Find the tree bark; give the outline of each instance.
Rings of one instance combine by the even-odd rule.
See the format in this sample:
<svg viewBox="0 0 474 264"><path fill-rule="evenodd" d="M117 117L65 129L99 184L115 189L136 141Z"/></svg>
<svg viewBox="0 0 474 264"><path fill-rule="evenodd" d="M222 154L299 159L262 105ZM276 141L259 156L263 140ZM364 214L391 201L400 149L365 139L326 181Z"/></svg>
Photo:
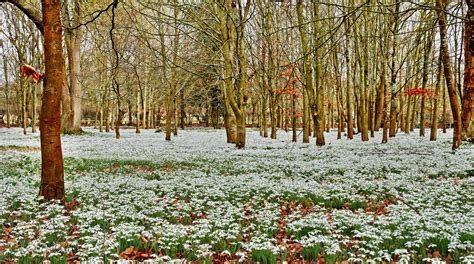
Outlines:
<svg viewBox="0 0 474 264"><path fill-rule="evenodd" d="M321 49L320 44L318 40L320 32L320 18L319 3L313 2L313 15L314 39L313 37L315 48L314 54L315 74L315 89L314 87L316 98L314 103L313 110L316 115L315 121L316 139L316 145L321 146L325 145L324 131L325 129L325 115L324 92L323 79L321 67L322 56L320 54ZM310 54L305 53L306 56Z"/></svg>
<svg viewBox="0 0 474 264"><path fill-rule="evenodd" d="M447 40L446 35L446 14L445 12L447 4L447 0L438 0L436 1L438 17L439 18L438 22L440 30L440 55L443 59L444 74L450 102L453 119L453 124L454 128L452 149L455 150L460 147L461 141L461 133L462 125L461 118L459 110L459 105L457 95L452 81L451 64L450 60Z"/></svg>
<svg viewBox="0 0 474 264"><path fill-rule="evenodd" d="M6 106L6 112L7 124L7 128L10 128L10 103L9 98L10 94L9 89L8 70L8 65L7 60L5 52L3 55L4 69L5 87Z"/></svg>
<svg viewBox="0 0 474 264"><path fill-rule="evenodd" d="M438 125L439 105L439 99L441 95L441 81L443 72L442 71L442 57L440 56L438 64L437 78L436 81L435 96L433 104L433 110L431 126L430 133L430 141L435 141L437 138Z"/></svg>
<svg viewBox="0 0 474 264"><path fill-rule="evenodd" d="M61 4L59 0L42 0L42 9L44 25L44 49L45 71L43 100L40 119L40 131L41 153L42 166L41 177L40 190L39 194L48 200L56 199L64 202L64 195L65 191L64 184L64 177L63 162L60 133L61 128L60 107L63 82L64 68L62 44L62 29L60 17L60 10Z"/></svg>
<svg viewBox="0 0 474 264"><path fill-rule="evenodd" d="M464 63L464 93L462 103L462 113L461 117L462 123L462 139L474 139L474 0L465 0L468 6L468 10L465 23L464 36L464 54L465 58Z"/></svg>
<svg viewBox="0 0 474 264"><path fill-rule="evenodd" d="M66 30L66 46L69 65L69 93L62 94L64 96L69 96L68 104L63 104L63 108L68 107L66 111L67 115L63 119L63 132L75 134L81 132L82 110L82 86L80 81L81 75L81 68L80 64L81 58L81 48L82 32L80 28ZM66 16L69 21L68 26L73 27L80 23L81 11L79 0L75 0L73 10L73 18L69 20L69 9L68 11L67 0L64 5Z"/></svg>
<svg viewBox="0 0 474 264"><path fill-rule="evenodd" d="M422 89L426 89L427 87L428 77L429 71L428 66L431 52L432 48L432 44L434 39L434 31L433 29L429 31L428 31L425 36L426 37L425 42L423 61L423 64ZM422 95L421 101L420 118L420 136L424 137L425 135L425 112L426 96Z"/></svg>
<svg viewBox="0 0 474 264"><path fill-rule="evenodd" d="M309 59L309 52L307 34L306 29L306 25L304 21L303 6L303 0L297 0L297 5L298 29L300 33L301 45L303 56L303 62L304 86L303 116L303 143L309 143L310 129L310 123L312 119L311 117L313 113L313 100L314 96L313 79L313 73L311 63Z"/></svg>

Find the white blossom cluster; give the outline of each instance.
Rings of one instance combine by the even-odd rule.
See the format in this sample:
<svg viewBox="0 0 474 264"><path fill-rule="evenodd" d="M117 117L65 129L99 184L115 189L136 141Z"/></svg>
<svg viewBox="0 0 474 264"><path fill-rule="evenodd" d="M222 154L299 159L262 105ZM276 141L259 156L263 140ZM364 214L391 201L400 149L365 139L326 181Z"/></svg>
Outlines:
<svg viewBox="0 0 474 264"><path fill-rule="evenodd" d="M64 256L72 252L82 261L105 261L118 259L121 252L128 247L142 248L153 247L156 263L175 260L177 253L190 260L209 259L215 254L235 254L242 262L256 256L258 252L268 252L277 256L283 256L291 243L299 243L304 248L317 247L327 255L340 255L354 262L377 263L390 260L409 261L421 254L424 259L432 259L427 251L447 252L460 261L468 262L474 258L474 178L473 174L474 146L465 144L454 154L450 149L450 136L442 134L436 143L414 135L398 135L387 144L380 144L380 134L369 141L337 139L335 132L326 133L327 146L317 147L312 144L290 143L291 133L280 132L277 140L261 138L256 130L247 130L247 149L239 150L227 143L224 130L195 129L182 131L170 142L165 142L163 134L145 130L140 135L131 130L123 130L121 139L117 141L112 133L102 133L88 128L85 136L63 136L63 147L66 160L66 193L80 203L75 210L68 212L57 203L41 203L38 195L39 181L39 152L22 152L13 149L0 150L0 184L0 223L9 234L0 233L0 258L16 259L41 257L47 259ZM0 146L39 146L38 135L22 135L19 129L0 129ZM146 161L157 166L152 168L144 168L134 165L133 161ZM95 160L102 165L94 169L78 170L79 166L93 166ZM282 206L287 210L291 203L297 203L286 216L281 214ZM287 237L281 242L276 238L282 227ZM121 161L128 161L129 170L120 168Z"/></svg>

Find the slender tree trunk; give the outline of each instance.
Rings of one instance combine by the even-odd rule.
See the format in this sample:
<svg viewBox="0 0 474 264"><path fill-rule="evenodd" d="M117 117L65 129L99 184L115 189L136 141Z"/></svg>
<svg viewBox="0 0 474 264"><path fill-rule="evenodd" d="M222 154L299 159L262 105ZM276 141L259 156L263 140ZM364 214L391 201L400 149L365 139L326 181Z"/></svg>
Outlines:
<svg viewBox="0 0 474 264"><path fill-rule="evenodd" d="M31 110L32 114L31 123L32 133L35 133L36 131L36 85L38 84L31 84L32 103L32 108Z"/></svg>
<svg viewBox="0 0 474 264"><path fill-rule="evenodd" d="M352 140L353 138L354 123L353 112L353 89L350 82L351 78L351 64L349 52L350 45L349 30L349 23L348 19L344 22L345 36L345 47L344 52L346 64L346 95L347 127L347 138Z"/></svg>
<svg viewBox="0 0 474 264"><path fill-rule="evenodd" d="M313 40L316 47L314 52L315 76L315 89L314 87L316 98L316 102L312 104L314 109L313 111L316 115L315 123L316 137L316 145L321 146L325 145L324 131L325 129L325 115L324 94L324 90L321 66L322 57L320 54L321 48L318 46L320 45L318 41L320 32L320 18L319 3L313 2L313 18L314 36ZM309 55L306 51L305 56ZM311 75L313 73L310 71Z"/></svg>
<svg viewBox="0 0 474 264"><path fill-rule="evenodd" d="M407 96L407 107L405 119L404 118L404 121L402 117L402 121L406 122L405 123L404 128L405 133L408 134L409 134L411 130L410 128L411 124L410 119L411 119L411 115L412 109L411 111L412 102L415 98L412 96Z"/></svg>
<svg viewBox="0 0 474 264"><path fill-rule="evenodd" d="M426 36L424 49L423 64L422 89L426 89L428 80L429 69L428 69L433 40L434 40L434 29L433 29L426 33L425 38ZM420 112L420 136L424 137L425 135L425 112L426 96L422 95L421 101Z"/></svg>
<svg viewBox="0 0 474 264"><path fill-rule="evenodd" d="M441 90L441 86L442 74L443 74L442 69L442 57L440 56L438 64L438 69L437 74L435 95L433 105L433 110L431 126L430 137L430 141L434 141L437 139L438 121L439 103L439 99Z"/></svg>
<svg viewBox="0 0 474 264"><path fill-rule="evenodd" d="M133 117L133 106L131 101L127 101L128 111L128 116L127 120L128 118L127 126L131 126L133 125L132 121Z"/></svg>
<svg viewBox="0 0 474 264"><path fill-rule="evenodd" d="M263 137L267 138L268 136L268 125L267 108L267 95L263 95L262 112L262 121L263 133Z"/></svg>
<svg viewBox="0 0 474 264"><path fill-rule="evenodd" d="M174 100L174 86L175 85L171 84L170 85L166 101L166 125L165 138L166 142L171 140L171 136L172 122L174 112L174 108L173 104Z"/></svg>
<svg viewBox="0 0 474 264"><path fill-rule="evenodd" d="M60 133L61 129L60 107L61 103L61 95L64 77L64 67L62 45L62 29L60 17L60 1L56 0L42 0L42 8L44 31L44 50L45 72L43 99L40 120L40 134L42 167L40 189L39 194L48 200L56 199L64 202L64 195L65 191L64 184L64 177L63 162Z"/></svg>
<svg viewBox="0 0 474 264"><path fill-rule="evenodd" d="M142 127L142 128L146 129L148 128L147 125L147 85L144 85L143 88L141 101L142 105L142 109L143 111L141 116L142 118L142 123L141 121Z"/></svg>
<svg viewBox="0 0 474 264"><path fill-rule="evenodd" d="M291 117L292 123L292 142L297 142L297 121L296 114L297 116L296 107L296 94L293 94L292 97L292 119Z"/></svg>
<svg viewBox="0 0 474 264"><path fill-rule="evenodd" d="M5 53L3 55L3 61L4 65L3 70L4 68L5 87L6 108L7 128L10 128L11 121L10 112L10 102L9 98L10 94L9 89L8 70L8 66L7 59Z"/></svg>
<svg viewBox="0 0 474 264"><path fill-rule="evenodd" d="M306 30L306 25L304 21L303 6L303 0L297 0L297 5L298 29L300 33L301 44L303 56L304 87L303 116L303 143L309 143L311 117L313 113L313 104L312 102L314 97L313 78L313 73L310 59L309 58L310 54L309 53L308 42Z"/></svg>
<svg viewBox="0 0 474 264"><path fill-rule="evenodd" d="M445 81L442 85L443 97L443 122L442 129L443 133L447 133L447 107L446 92L447 94L446 87L446 83Z"/></svg>
<svg viewBox="0 0 474 264"><path fill-rule="evenodd" d="M22 114L23 124L22 122L23 128L23 134L26 135L27 133L28 121L27 106L27 102L26 104L28 94L27 92L27 88L25 88L24 79L23 77L20 77L20 85L22 93Z"/></svg>
<svg viewBox="0 0 474 264"><path fill-rule="evenodd" d="M224 120L227 138L227 143L235 143L236 141L237 134L236 127L235 118L228 102L225 98L225 95L224 97Z"/></svg>
<svg viewBox="0 0 474 264"><path fill-rule="evenodd" d="M81 28L73 29L66 29L66 38L65 36L67 54L69 65L69 88L68 93L64 93L63 97L68 96L67 104L63 103L63 109L67 107L66 114L63 118L63 132L68 133L77 133L81 132L82 106L82 86L80 81L81 69L80 63L81 57L80 53L81 51L81 47L82 33ZM81 4L79 0L75 0L73 10L73 19L69 19L69 12L67 2L64 2L64 7L67 20L69 20L67 24L69 27L73 27L80 23L81 16Z"/></svg>
<svg viewBox="0 0 474 264"><path fill-rule="evenodd" d="M137 134L141 133L140 126L140 90L137 90L137 94L136 111L136 122L135 131Z"/></svg>
<svg viewBox="0 0 474 264"><path fill-rule="evenodd" d="M401 2L400 0L396 0L394 13L393 14L393 29L392 34L393 32L392 52L391 57L392 57L391 66L391 94L390 111L389 116L390 114L389 131L389 137L396 137L396 130L398 111L399 100L396 97L397 75L396 62L396 58L398 51L399 40L398 39L398 34L400 9Z"/></svg>
<svg viewBox="0 0 474 264"><path fill-rule="evenodd" d="M411 115L410 120L410 132L413 132L415 127L416 115L416 111L417 99L415 96L413 99L413 103Z"/></svg>
<svg viewBox="0 0 474 264"><path fill-rule="evenodd" d="M272 95L270 99L270 110L271 128L271 137L272 139L276 139L277 137L277 112L276 114L277 110L276 101L277 100L275 95Z"/></svg>
<svg viewBox="0 0 474 264"><path fill-rule="evenodd" d="M180 128L183 129L185 128L185 120L186 114L185 110L184 93L183 87L181 90L180 88Z"/></svg>
<svg viewBox="0 0 474 264"><path fill-rule="evenodd" d="M98 111L100 111L99 116L100 114L99 121L99 132L103 132L103 127L104 117L104 113L103 106L100 106L100 110Z"/></svg>
<svg viewBox="0 0 474 264"><path fill-rule="evenodd" d="M384 108L386 84L385 75L385 68L383 64L382 66L382 71L380 75L380 82L375 104L375 112L374 129L375 131L379 131L380 126L381 126Z"/></svg>

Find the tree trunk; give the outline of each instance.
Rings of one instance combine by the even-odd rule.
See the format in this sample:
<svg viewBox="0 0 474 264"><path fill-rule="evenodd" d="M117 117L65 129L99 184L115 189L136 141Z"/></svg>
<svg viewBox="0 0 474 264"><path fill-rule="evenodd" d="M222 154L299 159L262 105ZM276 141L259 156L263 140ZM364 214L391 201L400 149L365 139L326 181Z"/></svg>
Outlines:
<svg viewBox="0 0 474 264"><path fill-rule="evenodd" d="M133 106L131 101L127 101L128 109L128 119L127 126L131 126L134 124L132 123L133 117Z"/></svg>
<svg viewBox="0 0 474 264"><path fill-rule="evenodd" d="M11 119L10 115L10 111L9 92L8 72L8 66L6 57L5 52L3 56L4 64L4 69L5 87L6 106L7 128L10 128L10 123L11 125L10 119Z"/></svg>
<svg viewBox="0 0 474 264"><path fill-rule="evenodd" d="M297 142L297 128L296 107L296 94L293 94L292 97L292 119L291 117L292 123L292 142Z"/></svg>
<svg viewBox="0 0 474 264"><path fill-rule="evenodd" d="M185 128L185 120L186 114L185 109L184 94L184 90L183 92L184 87L180 89L180 128L183 129Z"/></svg>
<svg viewBox="0 0 474 264"><path fill-rule="evenodd" d="M447 94L446 87L446 83L445 81L442 87L443 99L443 122L442 129L443 133L447 133L447 113L446 96L446 92Z"/></svg>
<svg viewBox="0 0 474 264"><path fill-rule="evenodd" d="M385 65L382 65L382 72L380 75L380 83L379 88L377 93L377 97L375 101L375 111L374 130L379 132L380 126L382 123L383 112L383 108L385 100L385 87L386 83L385 78Z"/></svg>
<svg viewBox="0 0 474 264"><path fill-rule="evenodd" d="M61 4L59 0L42 0L42 8L44 31L44 49L45 73L43 99L40 120L40 131L41 153L42 166L41 177L40 190L39 194L48 200L56 199L63 202L65 190L64 185L64 177L63 162L60 133L61 129L60 107L63 82L64 67L62 47L62 29L60 17L60 8Z"/></svg>
<svg viewBox="0 0 474 264"><path fill-rule="evenodd" d="M411 124L410 122L410 132L413 132L414 130L416 118L416 111L417 99L415 96L413 99L413 103L411 115L410 120Z"/></svg>
<svg viewBox="0 0 474 264"><path fill-rule="evenodd" d="M271 128L271 139L276 139L277 137L277 111L276 100L275 95L272 95L270 99L270 110Z"/></svg>
<svg viewBox="0 0 474 264"><path fill-rule="evenodd" d="M465 58L464 63L464 92L462 104L462 113L461 117L462 123L462 138L465 139L469 138L472 139L474 138L474 72L474 1L470 0L465 0L468 6L468 10L465 23L464 36L464 54Z"/></svg>
<svg viewBox="0 0 474 264"><path fill-rule="evenodd" d="M422 85L422 89L426 89L427 88L428 76L429 72L428 65L430 61L430 56L432 48L432 44L434 39L434 31L433 29L426 33L426 37L424 50L423 67ZM421 101L420 112L420 136L424 137L425 135L425 112L426 96L422 95Z"/></svg>
<svg viewBox="0 0 474 264"><path fill-rule="evenodd" d="M348 19L344 22L345 36L346 40L345 43L345 47L344 52L346 64L346 104L347 118L346 116L347 122L347 138L352 140L353 138L354 123L353 112L353 90L351 86L350 80L351 78L350 74L351 70L350 63L351 63L350 59L349 50L350 46L349 31L349 23Z"/></svg>
<svg viewBox="0 0 474 264"><path fill-rule="evenodd" d="M70 107L69 114L64 118L70 119L64 122L63 132L70 133L81 133L82 105L82 86L80 81L81 71L80 61L81 59L81 42L82 36L81 27L73 30L66 30L66 45L69 64L69 92L70 100L69 98L70 105L66 105L66 107ZM69 22L69 26L73 27L80 23L81 15L81 6L80 1L76 0L74 1L73 16L73 23ZM67 1L65 2L66 16L69 18L67 7Z"/></svg>
<svg viewBox="0 0 474 264"><path fill-rule="evenodd" d="M171 84L170 85L166 101L166 117L165 138L166 142L171 140L171 136L172 130L171 132L172 126L172 122L174 111L174 104L173 106L174 100L174 86L175 85Z"/></svg>
<svg viewBox="0 0 474 264"><path fill-rule="evenodd" d="M313 73L311 63L309 57L310 56L309 52L307 34L306 29L306 25L304 21L303 6L303 0L297 0L297 5L298 29L300 34L301 44L303 56L303 63L304 85L305 89L304 90L303 113L303 143L309 143L310 129L311 116L313 116L313 100L314 96L313 79Z"/></svg>
<svg viewBox="0 0 474 264"><path fill-rule="evenodd" d="M263 95L262 110L262 121L263 133L263 137L267 138L268 136L268 125L267 108L267 95Z"/></svg>
<svg viewBox="0 0 474 264"><path fill-rule="evenodd" d="M22 77L20 77L20 87L22 94L21 98L22 100L22 118L23 134L25 135L27 134L28 120L27 111L27 107L26 100L27 94L24 82L24 78Z"/></svg>
<svg viewBox="0 0 474 264"><path fill-rule="evenodd" d="M148 128L147 125L147 85L145 84L142 91L141 97L142 109L143 111L141 116L142 118L142 122L141 122L143 130Z"/></svg>
<svg viewBox="0 0 474 264"><path fill-rule="evenodd" d="M227 143L236 143L237 132L236 129L236 123L235 118L228 102L225 98L227 96L224 96L224 124L226 132L227 139Z"/></svg>
<svg viewBox="0 0 474 264"><path fill-rule="evenodd" d="M435 95L433 105L433 110L431 126L430 137L430 141L434 141L437 139L438 121L439 104L439 100L441 89L442 69L442 57L440 56L438 64L438 69L436 82Z"/></svg>
<svg viewBox="0 0 474 264"><path fill-rule="evenodd" d="M32 103L32 108L31 110L32 114L31 123L32 133L35 133L36 131L36 85L38 84L31 84Z"/></svg>
<svg viewBox="0 0 474 264"><path fill-rule="evenodd" d="M136 122L135 131L137 134L141 133L140 128L140 92L138 89L137 93L136 112Z"/></svg>
<svg viewBox="0 0 474 264"><path fill-rule="evenodd" d="M320 54L321 49L318 40L320 36L320 18L319 3L313 2L313 16L314 38L313 38L316 48L314 52L315 74L315 88L316 102L313 103L313 107L315 108L316 118L315 126L316 134L316 145L321 146L325 145L324 131L325 129L325 113L324 94L323 77L321 71L321 65L322 57ZM308 55L308 52L303 54Z"/></svg>
<svg viewBox="0 0 474 264"><path fill-rule="evenodd" d="M436 3L437 4L438 22L440 30L440 55L443 59L444 74L449 97L450 101L451 109L453 117L453 123L454 129L452 149L455 150L460 147L461 141L461 133L462 125L461 118L459 110L459 105L457 96L456 91L453 85L451 69L451 64L450 60L447 40L446 35L446 14L445 12L447 4L447 0L437 0Z"/></svg>

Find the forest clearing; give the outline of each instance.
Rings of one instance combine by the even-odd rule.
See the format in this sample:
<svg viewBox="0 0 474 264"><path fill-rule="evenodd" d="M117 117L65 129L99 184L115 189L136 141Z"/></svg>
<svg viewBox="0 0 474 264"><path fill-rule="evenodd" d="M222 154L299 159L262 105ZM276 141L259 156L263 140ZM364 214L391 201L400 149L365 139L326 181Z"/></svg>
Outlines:
<svg viewBox="0 0 474 264"><path fill-rule="evenodd" d="M38 135L23 136L20 129L0 129L0 183L2 195L0 199L0 220L4 227L0 234L0 260L17 259L19 263L29 263L46 255L54 263L61 263L67 260L150 259L165 261L178 258L198 262L255 261L262 263L324 259L328 263L345 260L380 263L407 259L419 263L427 263L431 259L450 259L452 263L468 263L474 260L474 179L473 174L474 148L462 148L455 152L450 151L450 137L442 133L436 143L414 135L402 135L387 144L336 139L336 132L326 133L328 144L316 150L308 144L290 142L291 133L279 132L279 140L261 139L257 130L248 130L248 148L240 150L226 143L224 130L200 129L185 130L171 142L166 142L161 134L148 130L137 136L134 130L124 130L119 142L112 133L104 134L89 128L83 136L63 136L65 153L66 205L65 209L57 203L46 204L39 202L38 193L40 161Z"/></svg>
<svg viewBox="0 0 474 264"><path fill-rule="evenodd" d="M474 0L49 0L0 0L0 264L27 264L244 263L277 264L296 263L339 264L360 263L474 264Z"/></svg>

